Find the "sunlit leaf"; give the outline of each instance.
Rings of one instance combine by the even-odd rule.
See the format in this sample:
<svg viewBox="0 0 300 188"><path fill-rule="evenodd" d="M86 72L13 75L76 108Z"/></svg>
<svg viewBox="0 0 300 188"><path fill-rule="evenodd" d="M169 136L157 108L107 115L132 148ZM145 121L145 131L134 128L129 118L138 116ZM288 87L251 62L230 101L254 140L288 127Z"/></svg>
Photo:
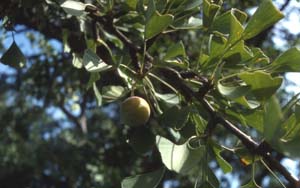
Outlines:
<svg viewBox="0 0 300 188"><path fill-rule="evenodd" d="M274 6L274 5L271 0L264 0L260 5L254 14L250 19L244 31L243 36L244 39L249 39L255 36L269 27L277 22L285 16Z"/></svg>
<svg viewBox="0 0 300 188"><path fill-rule="evenodd" d="M275 59L271 65L270 65L272 70L275 72L300 72L300 51L298 48L294 47L286 51Z"/></svg>
<svg viewBox="0 0 300 188"><path fill-rule="evenodd" d="M178 95L174 94L160 94L156 92L155 95L159 100L161 100L166 103L174 105L179 104L179 99Z"/></svg>
<svg viewBox="0 0 300 188"><path fill-rule="evenodd" d="M251 87L251 91L255 97L259 100L265 100L271 97L277 90L281 85L283 80L282 77L273 77L268 73L261 71L257 71L255 72L243 72L238 75L247 85Z"/></svg>
<svg viewBox="0 0 300 188"><path fill-rule="evenodd" d="M241 97L245 95L249 92L250 88L250 86L238 86L236 83L236 86L226 86L222 84L219 81L217 86L220 93L225 96L231 99L233 99Z"/></svg>
<svg viewBox="0 0 300 188"><path fill-rule="evenodd" d="M69 0L65 1L62 5L61 3L61 6L65 11L67 13L74 16L80 16L84 14L86 6L84 3L78 1Z"/></svg>
<svg viewBox="0 0 300 188"><path fill-rule="evenodd" d="M95 82L93 84L93 88L96 98L98 107L99 106L103 105L102 104L102 96L98 89L98 88Z"/></svg>
<svg viewBox="0 0 300 188"><path fill-rule="evenodd" d="M105 102L109 102L109 103L119 99L120 98L126 95L129 91L124 88L125 87L119 86L115 86L111 85L113 86L104 86L102 89L102 96L104 101L105 99Z"/></svg>
<svg viewBox="0 0 300 188"><path fill-rule="evenodd" d="M112 66L107 64L97 56L97 54L92 51L93 50L88 49L84 51L83 61L84 67L85 67L87 71L92 72L101 72L109 69L113 67Z"/></svg>
<svg viewBox="0 0 300 188"><path fill-rule="evenodd" d="M170 170L172 170L178 173L185 174L186 174L200 161L204 154L204 146L200 146L196 148L192 148L189 143L189 141L182 145L177 145L175 144L163 137L157 136L156 139L158 149L161 155L162 160L165 166Z"/></svg>

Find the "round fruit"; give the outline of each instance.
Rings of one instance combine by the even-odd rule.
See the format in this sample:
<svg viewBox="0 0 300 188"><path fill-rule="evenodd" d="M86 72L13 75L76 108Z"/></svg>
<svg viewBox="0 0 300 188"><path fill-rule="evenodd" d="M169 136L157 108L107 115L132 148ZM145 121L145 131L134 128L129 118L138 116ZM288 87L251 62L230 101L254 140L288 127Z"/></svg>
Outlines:
<svg viewBox="0 0 300 188"><path fill-rule="evenodd" d="M124 124L131 126L137 126L145 124L148 120L150 116L150 107L146 100L145 100L142 98L137 96L133 96L128 98L123 102L122 102L120 110L121 115L121 119Z"/></svg>

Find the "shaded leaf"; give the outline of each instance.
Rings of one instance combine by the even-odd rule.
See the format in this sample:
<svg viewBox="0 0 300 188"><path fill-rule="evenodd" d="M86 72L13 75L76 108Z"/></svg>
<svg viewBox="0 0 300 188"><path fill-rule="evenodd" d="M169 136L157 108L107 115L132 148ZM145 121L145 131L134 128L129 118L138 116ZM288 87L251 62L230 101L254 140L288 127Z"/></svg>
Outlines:
<svg viewBox="0 0 300 188"><path fill-rule="evenodd" d="M243 27L239 21L235 16L234 13L234 9L231 10L217 17L213 23L212 28L212 29L222 33L225 34L229 34L227 46L229 46L231 45L238 40L241 39L242 34L244 29L243 28Z"/></svg>
<svg viewBox="0 0 300 188"><path fill-rule="evenodd" d="M174 58L178 56L183 56L185 57L186 55L184 46L181 40L179 43L173 45L169 48L168 49L168 50L165 56L164 55L164 60L168 60Z"/></svg>
<svg viewBox="0 0 300 188"><path fill-rule="evenodd" d="M177 106L173 106L164 112L161 117L161 123L169 127L179 130L183 127L184 127L188 120L188 119L190 112L190 108L188 107L184 107L180 108Z"/></svg>
<svg viewBox="0 0 300 188"><path fill-rule="evenodd" d="M161 15L158 11L154 11L156 12L154 13L146 24L145 29L145 39L149 39L155 36L163 31L171 24L173 20L173 16L169 14Z"/></svg>
<svg viewBox="0 0 300 188"><path fill-rule="evenodd" d="M297 115L293 114L284 122L283 126L285 133L285 135L280 139L285 142L290 141L294 139L295 139L296 136L298 136L300 128L300 123L298 122L297 121Z"/></svg>
<svg viewBox="0 0 300 188"><path fill-rule="evenodd" d="M203 26L207 28L209 28L216 16L221 7L222 6L215 4L209 2L211 1L207 0L204 0L203 3Z"/></svg>
<svg viewBox="0 0 300 188"><path fill-rule="evenodd" d="M144 174L137 175L129 177L126 178L122 180L121 187L124 188L142 188L140 187L147 188L156 188L161 180L164 174L165 170L165 168L163 168L156 170L156 171Z"/></svg>
<svg viewBox="0 0 300 188"><path fill-rule="evenodd" d="M300 136L299 132L297 132L299 133L294 135L292 140L287 140L289 141L284 140L280 140L279 144L281 151L286 155L284 156L291 157L300 158L300 149L299 151ZM300 124L296 125L299 126L300 126Z"/></svg>
<svg viewBox="0 0 300 188"><path fill-rule="evenodd" d="M212 140L209 141L211 142L209 142L212 147L212 151L213 150L217 161L219 165L223 171L224 173L228 173L232 171L232 167L221 155L222 150L223 152L223 148L218 144Z"/></svg>
<svg viewBox="0 0 300 188"><path fill-rule="evenodd" d="M148 0L147 10L146 11L146 16L145 14L146 17L147 22L155 12L156 10L156 8L154 0Z"/></svg>
<svg viewBox="0 0 300 188"><path fill-rule="evenodd" d="M139 154L144 154L151 150L155 144L155 136L151 131L150 129L144 126L140 126L142 127L137 127L129 137L128 142L135 152Z"/></svg>
<svg viewBox="0 0 300 188"><path fill-rule="evenodd" d="M235 154L239 156L240 160L240 161L243 165L247 166L255 162L256 161L260 160L260 157L258 156L254 156L253 153L250 152L247 148L243 147L238 147L235 151L234 150Z"/></svg>
<svg viewBox="0 0 300 188"><path fill-rule="evenodd" d="M273 97L269 99L265 105L264 114L264 136L267 141L271 141L270 142L278 139L282 130L282 129L281 125L283 116L280 105L276 97L273 96Z"/></svg>
<svg viewBox="0 0 300 188"><path fill-rule="evenodd" d="M251 181L241 187L242 188L263 188L259 186L259 184L258 186L254 180L251 180Z"/></svg>
<svg viewBox="0 0 300 188"><path fill-rule="evenodd" d="M19 48L15 42L13 42L9 48L7 50L2 56L0 60L3 64L16 68L20 68L24 67L25 63L26 63L26 59L22 52Z"/></svg>
<svg viewBox="0 0 300 188"><path fill-rule="evenodd" d="M96 81L100 79L100 77L99 73L91 73L90 76L88 83L86 87L88 90L91 86L92 88L92 86Z"/></svg>

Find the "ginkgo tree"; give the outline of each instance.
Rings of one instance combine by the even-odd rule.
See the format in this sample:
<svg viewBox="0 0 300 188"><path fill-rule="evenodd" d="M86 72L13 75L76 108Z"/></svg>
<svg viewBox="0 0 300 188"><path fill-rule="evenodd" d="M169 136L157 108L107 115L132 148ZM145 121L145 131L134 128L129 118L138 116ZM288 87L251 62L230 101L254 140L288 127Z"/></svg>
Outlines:
<svg viewBox="0 0 300 188"><path fill-rule="evenodd" d="M90 74L85 88L94 91L94 96L98 106L114 103L120 104L129 97L138 96L146 100L150 107L151 116L146 123L136 126L126 125L122 127L131 133L126 141L140 157L160 156L161 166L156 169L124 178L121 184L121 188L138 188L142 187L153 188L159 185L168 170L183 176L189 175L194 177L194 187L209 188L217 188L221 185L210 164L214 161L224 174L236 171L223 156L223 152L229 152L235 160L240 160L245 167L251 166L252 170L249 174L249 181L241 187L246 188L260 187L255 180L257 166L264 168L284 187L300 187L300 181L280 163L276 156L280 155L295 160L300 157L299 143L300 133L300 105L298 95L283 105L278 100L277 92L283 84L283 74L289 72L300 72L300 50L295 47L289 49L274 59L269 58L261 49L247 44L248 40L253 38L273 25L285 16L275 7L271 0L263 0L250 18L247 13L235 8L224 9L222 0L215 1L205 0L155 0L97 1L90 3L68 0L58 5L67 13L61 17L77 19L80 24L80 32L65 29L61 34L65 52L72 56L73 69L80 69ZM2 63L21 69L26 60L14 42L1 58ZM118 85L102 84L101 79L107 76L121 80ZM140 118L130 114L130 108L125 108L131 122ZM232 136L224 139L219 138L220 129ZM201 33L201 38L193 38L197 33ZM116 7L121 11L115 12ZM194 40L185 40L190 37Z"/></svg>

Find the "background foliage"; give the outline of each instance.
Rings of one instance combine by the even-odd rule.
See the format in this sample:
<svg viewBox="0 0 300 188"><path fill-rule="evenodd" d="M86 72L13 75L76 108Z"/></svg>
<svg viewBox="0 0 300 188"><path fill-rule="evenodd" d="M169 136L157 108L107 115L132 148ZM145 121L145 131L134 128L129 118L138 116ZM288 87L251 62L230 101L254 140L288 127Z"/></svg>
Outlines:
<svg viewBox="0 0 300 188"><path fill-rule="evenodd" d="M37 1L1 0L0 5L0 17L2 21L1 37L0 112L0 157L0 187L106 187L155 187L229 187L238 184L244 187L271 187L296 186L294 179L277 168L278 162L288 158L296 161L299 157L299 139L300 107L297 97L285 91L282 76L287 72L300 72L300 52L295 46L299 45L298 37L282 27L272 26L284 16L270 1L203 1L197 0L183 1L179 0L143 1L132 0L82 1ZM148 100L152 109L152 117L146 126L134 128L122 124L119 119L118 107L120 102L133 92ZM276 48L273 36L282 33L283 48ZM277 6L283 11L292 3L288 0ZM247 137L243 137L242 132L251 136L257 145L247 143ZM239 129L235 132L225 121L229 120ZM253 15L253 8L260 6ZM274 159L273 164L268 158Z"/></svg>

